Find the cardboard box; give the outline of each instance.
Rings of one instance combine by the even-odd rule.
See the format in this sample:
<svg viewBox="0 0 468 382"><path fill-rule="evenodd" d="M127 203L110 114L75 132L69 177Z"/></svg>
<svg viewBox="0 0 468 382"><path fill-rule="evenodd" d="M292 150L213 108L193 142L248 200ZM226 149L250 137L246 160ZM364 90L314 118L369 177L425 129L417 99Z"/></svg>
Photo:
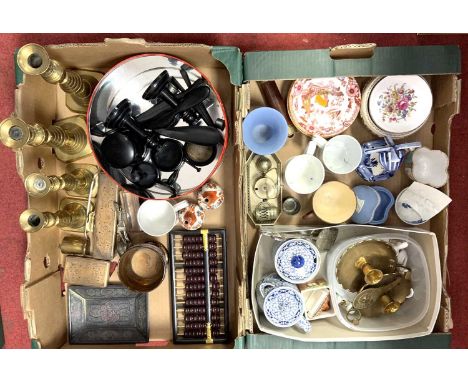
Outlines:
<svg viewBox="0 0 468 382"><path fill-rule="evenodd" d="M281 91L286 94L291 79L303 77L321 77L347 74L357 76L360 84L372 76L391 74L423 74L428 76L435 97L434 111L425 127L411 139L421 139L424 145L449 152L451 118L458 112L459 92L460 53L457 47L407 47L351 49L343 48L338 49L339 60L331 59L329 50L278 52L256 52L243 55L235 47L213 47L186 44L178 45L148 43L143 40L118 39L98 44L70 44L47 47L48 53L67 67L96 70L104 72L123 59L142 53L164 53L180 57L200 69L210 80L218 91L229 113L230 143L221 166L213 177L225 190L227 202L218 210L209 214L206 223L207 228L225 227L227 231L230 320L232 341L227 347L282 347L274 336L258 335L258 329L254 327L250 297L249 272L251 268L258 230L247 218L244 196L244 166L247 154L242 142L241 123L249 109L264 104L255 80L277 79ZM27 235L27 251L25 259L25 281L21 291L23 311L34 347L50 348L67 347L66 300L60 293L60 275L58 268L64 261L58 246L64 233L53 227L45 231ZM16 115L28 122L41 122L46 124L73 114L65 107L64 94L59 87L48 84L41 77L23 76L17 67ZM150 347L181 347L171 343L172 333L169 281L167 277L163 284L149 295ZM64 169L64 164L56 160L49 148L26 148L17 154L18 174L23 178L41 168L45 174L58 174ZM445 284L447 245L447 210L422 227L435 232L439 245L443 278ZM64 194L60 192L41 199L29 198L29 206L45 211L55 211ZM305 136L297 134L278 154L281 160L304 150L307 140ZM437 331L446 333L451 327L449 298L444 290ZM359 119L348 131L362 141L373 138ZM401 172L385 185L396 193L410 181ZM444 336L442 340L423 340L420 346L444 346L447 340ZM299 219L280 216L279 224L300 224ZM355 57L356 53L374 54L371 58L342 59L346 57ZM353 185L359 183L356 175L348 178L337 178ZM402 227L395 215L391 215L389 224ZM95 163L92 156L80 160L80 163ZM307 197L300 201L306 206ZM442 190L448 193L448 185ZM290 347L301 346L290 343ZM418 346L412 343L407 346Z"/></svg>

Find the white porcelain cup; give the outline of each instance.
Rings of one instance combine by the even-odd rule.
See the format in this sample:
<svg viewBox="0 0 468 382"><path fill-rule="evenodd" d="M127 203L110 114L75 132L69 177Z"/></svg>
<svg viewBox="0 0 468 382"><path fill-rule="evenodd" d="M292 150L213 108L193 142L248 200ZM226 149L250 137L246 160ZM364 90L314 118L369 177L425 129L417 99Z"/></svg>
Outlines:
<svg viewBox="0 0 468 382"><path fill-rule="evenodd" d="M325 175L325 170L321 161L314 154L316 150L317 144L312 140L309 144L305 153L305 154L298 155L293 157L287 162L284 175L286 184L295 192L299 194L310 194L317 190L323 183Z"/></svg>
<svg viewBox="0 0 468 382"><path fill-rule="evenodd" d="M321 154L320 156L326 168L334 174L347 174L352 172L360 165L362 158L362 148L360 143L353 137L349 135L338 135L328 140L318 136L315 136L312 141L321 149Z"/></svg>
<svg viewBox="0 0 468 382"><path fill-rule="evenodd" d="M188 201L184 200L174 205L164 200L147 200L138 208L137 219L138 223L142 231L151 236L161 236L166 234L171 231L176 224L177 220L177 212L182 209L188 207Z"/></svg>

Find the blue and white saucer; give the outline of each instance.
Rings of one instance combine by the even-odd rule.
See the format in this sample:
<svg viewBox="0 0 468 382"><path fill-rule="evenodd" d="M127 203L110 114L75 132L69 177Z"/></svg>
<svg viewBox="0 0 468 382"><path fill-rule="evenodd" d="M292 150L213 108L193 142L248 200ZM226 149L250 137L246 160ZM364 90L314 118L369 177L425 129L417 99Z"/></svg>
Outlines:
<svg viewBox="0 0 468 382"><path fill-rule="evenodd" d="M276 252L275 259L275 267L278 274L285 280L295 284L299 284L307 282L313 279L319 271L320 263L320 254L318 249L309 241L302 239L290 239L281 245Z"/></svg>
<svg viewBox="0 0 468 382"><path fill-rule="evenodd" d="M297 291L289 287L278 287L269 292L265 298L263 306L264 315L270 323L278 327L290 327L296 324L300 319L304 312L304 302L300 293Z"/></svg>

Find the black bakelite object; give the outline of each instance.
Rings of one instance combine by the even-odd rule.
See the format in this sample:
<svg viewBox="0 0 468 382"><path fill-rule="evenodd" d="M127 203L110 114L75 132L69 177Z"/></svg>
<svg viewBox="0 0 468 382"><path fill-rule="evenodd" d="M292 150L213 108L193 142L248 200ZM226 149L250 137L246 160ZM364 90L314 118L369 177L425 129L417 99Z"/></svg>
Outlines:
<svg viewBox="0 0 468 382"><path fill-rule="evenodd" d="M186 142L184 145L184 151L185 157L188 163L192 165L201 167L206 166L213 162L216 158L217 154L217 146L203 146L192 143Z"/></svg>
<svg viewBox="0 0 468 382"><path fill-rule="evenodd" d="M159 129L158 133L167 137L192 143L205 146L211 146L225 143L224 142L224 138L218 129L210 126L182 126L178 127L174 127L165 129Z"/></svg>
<svg viewBox="0 0 468 382"><path fill-rule="evenodd" d="M123 168L130 165L140 158L142 158L144 153L144 145L140 144L137 139L128 132L126 133L120 133L116 132L105 137L101 145L101 151L102 159L115 168Z"/></svg>
<svg viewBox="0 0 468 382"><path fill-rule="evenodd" d="M154 167L151 163L145 162L141 162L133 167L129 175L129 180L136 185L143 188L150 188L160 181L160 173L157 168Z"/></svg>
<svg viewBox="0 0 468 382"><path fill-rule="evenodd" d="M185 122L190 124L195 122L196 118L190 110L200 104L210 95L210 88L207 86L200 86L198 87L188 89L183 97L174 109L159 113L157 117L151 122L154 122L153 128L157 129L166 127L175 126L180 119L183 119ZM145 91L145 95L153 85L152 83L149 88ZM152 95L154 91L150 91L149 94Z"/></svg>
<svg viewBox="0 0 468 382"><path fill-rule="evenodd" d="M151 158L154 165L160 170L166 172L171 172L177 170L183 163L184 156L183 147L181 143L175 140L169 139L163 139L159 141L157 148L152 151Z"/></svg>

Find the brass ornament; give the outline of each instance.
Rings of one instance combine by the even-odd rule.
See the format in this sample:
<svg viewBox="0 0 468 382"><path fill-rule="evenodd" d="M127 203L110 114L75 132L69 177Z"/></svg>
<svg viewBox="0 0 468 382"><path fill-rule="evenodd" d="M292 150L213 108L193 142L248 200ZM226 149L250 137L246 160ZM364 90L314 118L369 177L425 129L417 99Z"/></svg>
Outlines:
<svg viewBox="0 0 468 382"><path fill-rule="evenodd" d="M61 88L67 95L66 103L68 108L76 113L86 113L91 96L94 89L102 75L96 72L90 71L65 69L62 64L55 60L51 59L45 48L37 44L32 43L22 46L17 53L17 62L19 67L22 72L28 75L39 75L47 82L53 84L59 84Z"/></svg>
<svg viewBox="0 0 468 382"><path fill-rule="evenodd" d="M375 304L379 299L389 291L395 287L401 282L402 278L400 277L393 281L389 284L381 287L369 287L359 292L356 296L353 301L353 308L360 310L368 308Z"/></svg>
<svg viewBox="0 0 468 382"><path fill-rule="evenodd" d="M89 230L91 227L92 223L88 217L88 212L92 213L94 209L94 204L90 203L88 211L87 202L83 200L66 198L61 201L59 210L55 212L42 212L35 209L28 209L22 212L19 219L21 228L26 232L31 233L56 226L66 231L80 232L84 232L85 228Z"/></svg>
<svg viewBox="0 0 468 382"><path fill-rule="evenodd" d="M46 127L38 123L34 124L29 124L18 118L13 117L3 120L0 124L0 139L4 145L14 150L22 149L25 146L48 146L54 148L57 158L64 162L74 161L91 154L91 149L88 143L86 133L86 118L83 116L75 116L58 121L54 124Z"/></svg>
<svg viewBox="0 0 468 382"><path fill-rule="evenodd" d="M86 256L88 249L88 241L83 237L66 236L62 240L60 247L61 252L66 255L75 255Z"/></svg>
<svg viewBox="0 0 468 382"><path fill-rule="evenodd" d="M336 274L338 282L343 286L343 288L352 292L358 292L365 283L366 285L365 274L356 264L360 265L363 261L359 262L360 258L364 258L366 263L362 265L369 265L365 269L370 273L368 280L374 282L380 278L381 281L384 274L394 273L397 263L397 254L393 247L385 241L372 239L368 239L353 245L347 248L341 257L337 265ZM380 272L369 272L375 268L383 273L381 278Z"/></svg>
<svg viewBox="0 0 468 382"><path fill-rule="evenodd" d="M25 180L25 187L29 195L36 197L43 197L51 192L55 192L62 189L70 193L73 193L77 195L88 195L94 176L92 172L84 168L77 168L70 173L66 173L60 176L49 176L38 173L33 173L27 176Z"/></svg>
<svg viewBox="0 0 468 382"><path fill-rule="evenodd" d="M364 275L364 281L369 285L374 285L380 283L383 278L383 273L380 269L374 268L370 265L364 257L360 257L355 263L355 267L361 269Z"/></svg>

